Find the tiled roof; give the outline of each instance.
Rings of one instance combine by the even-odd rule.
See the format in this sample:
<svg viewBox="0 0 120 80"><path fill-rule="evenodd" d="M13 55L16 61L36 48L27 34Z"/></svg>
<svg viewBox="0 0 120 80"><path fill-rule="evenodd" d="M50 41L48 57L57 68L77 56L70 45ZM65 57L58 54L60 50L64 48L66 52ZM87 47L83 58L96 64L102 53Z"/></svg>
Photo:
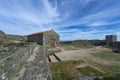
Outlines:
<svg viewBox="0 0 120 80"><path fill-rule="evenodd" d="M38 35L48 32L52 30L50 30L47 31L39 32L27 35L30 36Z"/></svg>

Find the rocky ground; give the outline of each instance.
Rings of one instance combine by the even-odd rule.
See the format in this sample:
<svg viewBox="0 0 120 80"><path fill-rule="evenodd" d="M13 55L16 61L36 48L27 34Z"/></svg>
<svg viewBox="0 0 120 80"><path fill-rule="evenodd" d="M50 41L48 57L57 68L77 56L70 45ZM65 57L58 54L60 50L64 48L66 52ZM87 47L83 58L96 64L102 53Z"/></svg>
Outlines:
<svg viewBox="0 0 120 80"><path fill-rule="evenodd" d="M43 47L37 46L36 47L33 52L22 67L15 75L12 80L51 80L51 75L48 67L46 55L45 57L45 51Z"/></svg>
<svg viewBox="0 0 120 80"><path fill-rule="evenodd" d="M50 70L49 72L48 62L47 64L46 50L45 48L39 45L38 45L35 43L26 42L26 36L13 35L7 34L6 34L2 31L0 31L0 63L1 61L0 66L0 80L52 80Z"/></svg>

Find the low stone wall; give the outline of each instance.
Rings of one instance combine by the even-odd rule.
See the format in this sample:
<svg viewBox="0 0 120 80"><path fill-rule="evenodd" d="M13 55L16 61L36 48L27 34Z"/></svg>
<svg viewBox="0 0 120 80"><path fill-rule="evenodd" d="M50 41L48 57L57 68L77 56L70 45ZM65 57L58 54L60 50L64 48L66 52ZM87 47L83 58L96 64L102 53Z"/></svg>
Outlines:
<svg viewBox="0 0 120 80"><path fill-rule="evenodd" d="M36 58L34 60L27 63L26 64L26 68L27 68L24 73L23 76L18 80L52 80L51 75L47 61L46 54L45 56L46 50L44 47L40 47L37 51L36 54Z"/></svg>
<svg viewBox="0 0 120 80"><path fill-rule="evenodd" d="M35 43L30 43L26 44L24 46L20 47L19 47L16 49L12 51L11 51L4 55L4 57L1 57L0 55L0 80L10 80L11 78L15 73L27 59L29 57L36 45ZM8 55L9 54L11 55Z"/></svg>

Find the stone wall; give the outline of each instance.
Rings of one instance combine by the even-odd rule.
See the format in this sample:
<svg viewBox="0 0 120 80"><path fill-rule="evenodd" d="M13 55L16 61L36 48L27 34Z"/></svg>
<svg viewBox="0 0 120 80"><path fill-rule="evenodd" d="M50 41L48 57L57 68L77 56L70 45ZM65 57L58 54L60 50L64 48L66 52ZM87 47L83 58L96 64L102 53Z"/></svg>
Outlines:
<svg viewBox="0 0 120 80"><path fill-rule="evenodd" d="M10 80L11 78L15 73L27 59L32 52L34 48L36 45L35 43L28 43L30 44L25 44L21 46L17 46L17 47L14 46L10 52L8 47L8 51L9 52L5 51L0 52L5 54L1 54L0 57L0 80ZM2 47L6 48L3 46L2 46Z"/></svg>
<svg viewBox="0 0 120 80"><path fill-rule="evenodd" d="M106 45L106 41L104 40L88 40L87 43L88 43L95 46L99 46Z"/></svg>
<svg viewBox="0 0 120 80"><path fill-rule="evenodd" d="M24 73L23 76L18 80L52 80L50 71L48 66L47 59L45 53L46 53L46 49L44 47L40 47L37 51L36 53L36 57L33 61L27 62L25 66L27 67L27 68Z"/></svg>
<svg viewBox="0 0 120 80"><path fill-rule="evenodd" d="M27 37L27 41L32 42L36 42L41 45L43 45L43 34L38 34L40 35L28 35Z"/></svg>
<svg viewBox="0 0 120 80"><path fill-rule="evenodd" d="M117 40L117 35L106 35L106 41L107 43L116 42Z"/></svg>
<svg viewBox="0 0 120 80"><path fill-rule="evenodd" d="M51 45L51 39L55 40L55 47L58 47L60 45L59 41L59 37L58 32L57 34L54 30L50 30L50 31L43 32L30 35L27 36L27 41L32 42L37 42L39 44L44 46L45 47L51 48L49 47L51 47L50 43Z"/></svg>
<svg viewBox="0 0 120 80"><path fill-rule="evenodd" d="M53 30L50 31L43 34L43 46L48 47L52 47L50 45L51 39L54 39L55 41L55 47L59 46L60 45L59 40L59 35Z"/></svg>
<svg viewBox="0 0 120 80"><path fill-rule="evenodd" d="M91 45L98 46L105 45L106 43L106 41L104 40L76 40L72 41L62 41L59 43L64 44L78 44L82 43Z"/></svg>

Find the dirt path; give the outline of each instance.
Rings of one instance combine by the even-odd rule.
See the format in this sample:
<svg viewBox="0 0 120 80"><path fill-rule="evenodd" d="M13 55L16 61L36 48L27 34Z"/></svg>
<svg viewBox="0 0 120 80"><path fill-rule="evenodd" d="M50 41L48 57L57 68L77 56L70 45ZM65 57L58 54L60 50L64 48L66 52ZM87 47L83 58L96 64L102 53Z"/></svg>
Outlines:
<svg viewBox="0 0 120 80"><path fill-rule="evenodd" d="M109 64L110 63L111 65L111 61L106 61L108 60L98 58L91 55L91 53L97 53L101 51L106 51L109 49L100 47L94 47L96 48L84 49L84 48L77 50L73 50L63 51L55 54L60 58L60 59L64 61L69 60L85 60L83 61L88 62L88 60L92 60L94 62L102 63L103 64L107 64L105 63Z"/></svg>
<svg viewBox="0 0 120 80"><path fill-rule="evenodd" d="M88 52L89 51L92 49L80 49L78 50L73 50L63 51L55 54L60 58L60 59L64 61L69 60L78 60L85 59L87 57L91 57L90 53L89 55Z"/></svg>
<svg viewBox="0 0 120 80"><path fill-rule="evenodd" d="M23 65L21 69L20 68L19 72L16 73L12 80L19 80L20 76L21 78L24 73L26 69L25 65ZM30 63L29 62L34 60L36 55L36 52L39 48L39 46L36 46L33 52L30 56L26 62L26 63Z"/></svg>

